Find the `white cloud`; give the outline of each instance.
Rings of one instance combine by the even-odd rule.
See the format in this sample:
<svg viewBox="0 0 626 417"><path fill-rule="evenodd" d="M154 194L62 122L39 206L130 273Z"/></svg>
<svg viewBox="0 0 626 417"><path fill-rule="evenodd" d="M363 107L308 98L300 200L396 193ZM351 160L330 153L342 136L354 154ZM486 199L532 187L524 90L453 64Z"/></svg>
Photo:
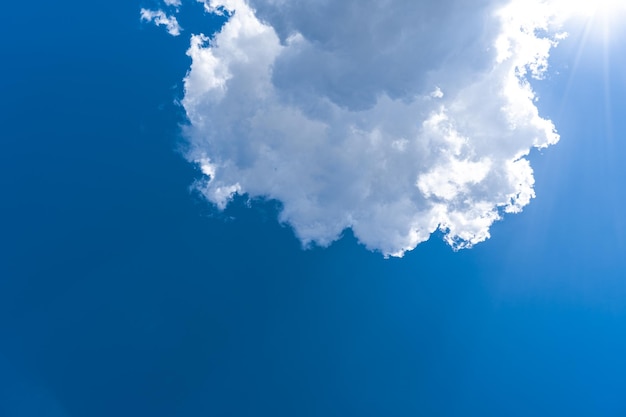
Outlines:
<svg viewBox="0 0 626 417"><path fill-rule="evenodd" d="M534 198L532 168L525 157L532 148L546 147L559 141L552 122L539 116L528 77L541 77L556 38L554 11L541 0L430 1L370 0L201 0L208 12L235 11L215 37L193 36L188 54L193 60L185 82L184 104L190 123L185 132L190 141L189 159L199 164L207 177L198 186L206 198L222 209L236 192L276 199L284 205L279 220L290 224L303 243L331 244L348 227L364 245L387 255L399 256L424 241L437 229L444 230L448 243L457 248L468 247L489 238L489 227L505 213L517 213Z"/></svg>
<svg viewBox="0 0 626 417"><path fill-rule="evenodd" d="M180 7L181 5L181 0L164 0L164 3L168 6L176 7Z"/></svg>
<svg viewBox="0 0 626 417"><path fill-rule="evenodd" d="M165 14L162 10L150 10L141 8L141 20L150 22L154 22L158 26L165 26L169 34L173 36L178 36L182 30L175 16L169 16Z"/></svg>

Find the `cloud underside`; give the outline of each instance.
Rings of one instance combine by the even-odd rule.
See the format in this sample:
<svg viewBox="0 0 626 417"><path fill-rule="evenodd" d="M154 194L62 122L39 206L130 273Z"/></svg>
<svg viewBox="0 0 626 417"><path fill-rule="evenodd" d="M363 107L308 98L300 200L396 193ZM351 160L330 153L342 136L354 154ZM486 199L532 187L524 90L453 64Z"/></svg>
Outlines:
<svg viewBox="0 0 626 417"><path fill-rule="evenodd" d="M471 4L462 0L429 1L319 0L203 0L208 13L229 13L229 19L219 32L211 36L193 35L188 53L193 62L186 77L183 104L190 122L185 131L190 144L188 158L202 168L205 178L196 185L209 201L224 209L235 193L281 201L280 221L290 224L303 244L329 245L348 227L363 244L386 255L399 256L424 241L438 228L444 232L446 241L455 248L468 247L489 238L489 227L505 213L517 213L534 198L533 172L526 157L532 147L542 148L559 141L553 123L539 115L528 77L541 77L554 42L552 16L539 0L517 1L479 0Z"/></svg>

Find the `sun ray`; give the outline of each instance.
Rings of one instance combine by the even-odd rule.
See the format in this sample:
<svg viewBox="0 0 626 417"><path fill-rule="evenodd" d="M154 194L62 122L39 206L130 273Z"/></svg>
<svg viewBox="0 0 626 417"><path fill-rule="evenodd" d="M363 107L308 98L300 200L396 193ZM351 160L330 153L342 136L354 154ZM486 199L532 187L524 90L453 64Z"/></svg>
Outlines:
<svg viewBox="0 0 626 417"><path fill-rule="evenodd" d="M611 106L610 83L610 50L612 25L617 21L622 21L626 16L626 2L622 0L555 0L551 3L559 13L565 16L570 28L580 24L583 25L582 34L578 38L575 56L564 93L559 111L562 112L566 101L569 95L572 84L580 65L582 56L586 48L593 43L600 43L602 54L602 71L604 95L604 111L610 118ZM611 120L606 120L608 126ZM580 33L579 29L574 31Z"/></svg>
<svg viewBox="0 0 626 417"><path fill-rule="evenodd" d="M576 53L571 69L567 78L567 82L561 100L558 113L559 117L561 117L564 111L567 102L569 98L572 86L579 68L583 53L587 45L590 35L591 29L591 25L589 21L586 21L580 40L577 42Z"/></svg>
<svg viewBox="0 0 626 417"><path fill-rule="evenodd" d="M606 130L605 134L607 150L609 155L613 153L613 128L612 105L611 82L611 46L610 42L611 36L611 26L608 21L608 16L605 16L603 28L603 40L602 44L603 50L603 75L604 120ZM612 161L612 158L607 158L608 161Z"/></svg>

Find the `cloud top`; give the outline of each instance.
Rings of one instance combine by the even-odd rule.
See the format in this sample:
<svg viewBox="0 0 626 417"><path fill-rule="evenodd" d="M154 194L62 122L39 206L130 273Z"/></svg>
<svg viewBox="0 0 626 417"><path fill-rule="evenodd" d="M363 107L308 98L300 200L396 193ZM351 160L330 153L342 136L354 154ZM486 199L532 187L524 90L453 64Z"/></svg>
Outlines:
<svg viewBox="0 0 626 417"><path fill-rule="evenodd" d="M366 0L201 0L209 13L230 13L228 22L211 37L201 34L192 36L188 54L193 61L185 80L184 106L190 123L184 131L189 141L189 159L200 166L205 177L197 186L209 201L224 209L235 193L278 200L283 204L280 221L290 224L303 244L329 245L348 227L363 244L386 255L399 256L424 241L439 228L453 248L466 248L489 238L489 227L505 213L518 213L534 196L534 174L526 157L531 149L549 146L559 139L552 122L539 116L529 78L542 76L557 38L553 11L540 0L517 1L481 0L470 3L459 0L432 1Z"/></svg>

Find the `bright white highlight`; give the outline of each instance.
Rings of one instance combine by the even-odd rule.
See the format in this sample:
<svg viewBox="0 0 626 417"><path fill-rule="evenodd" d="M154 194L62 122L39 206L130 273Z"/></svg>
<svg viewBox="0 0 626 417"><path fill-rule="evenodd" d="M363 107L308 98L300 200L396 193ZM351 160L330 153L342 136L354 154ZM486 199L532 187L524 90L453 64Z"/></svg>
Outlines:
<svg viewBox="0 0 626 417"><path fill-rule="evenodd" d="M235 193L280 200L283 205L280 221L290 224L303 244L327 245L338 238L349 227L363 244L386 255L399 256L424 241L439 228L454 248L467 248L490 237L489 227L505 213L518 213L534 197L532 169L526 157L532 148L544 148L560 140L551 121L539 115L529 78L541 78L548 67L549 53L561 37L555 5L539 0L424 1L345 0L340 3L318 0L201 0L209 13L234 12L217 35L193 35L188 53L193 62L185 80L185 96L182 102L190 122L185 132L191 146L187 157L199 165L206 176L197 188L219 208L224 208Z"/></svg>

